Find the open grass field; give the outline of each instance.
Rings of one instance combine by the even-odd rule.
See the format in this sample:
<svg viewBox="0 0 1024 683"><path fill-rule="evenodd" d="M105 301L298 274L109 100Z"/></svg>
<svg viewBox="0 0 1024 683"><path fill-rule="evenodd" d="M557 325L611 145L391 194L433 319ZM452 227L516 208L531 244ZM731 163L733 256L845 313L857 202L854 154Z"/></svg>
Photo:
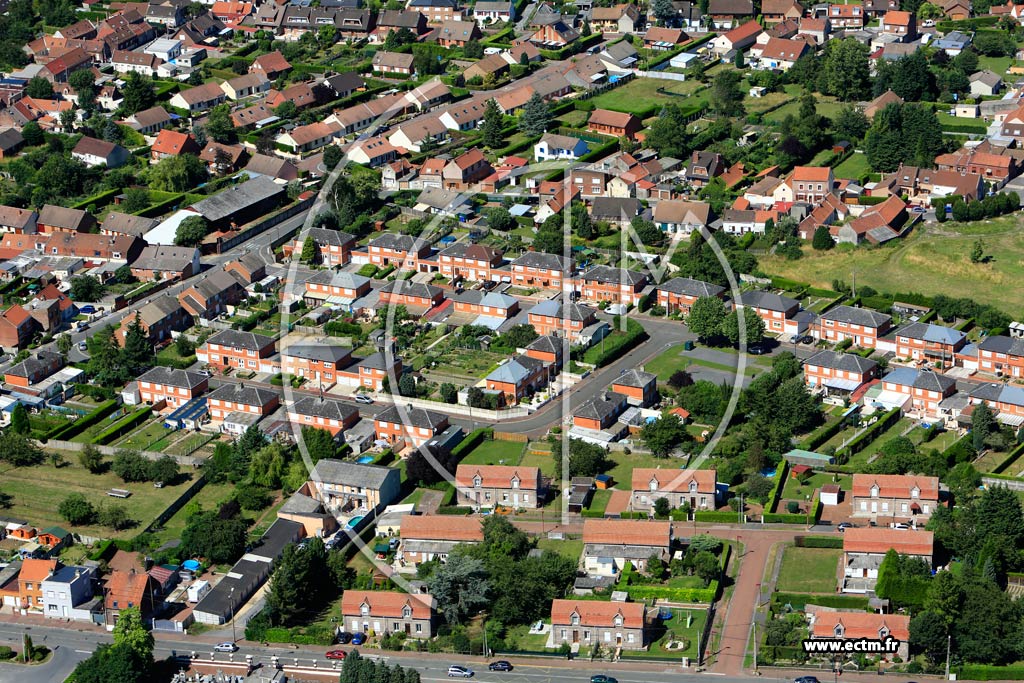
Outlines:
<svg viewBox="0 0 1024 683"><path fill-rule="evenodd" d="M628 489L631 485L632 471L636 468L660 468L668 470L680 469L686 460L674 458L657 458L652 455L633 453L628 454L622 453L613 453L608 457L616 464L607 473L613 477L615 489Z"/></svg>
<svg viewBox="0 0 1024 683"><path fill-rule="evenodd" d="M459 462L463 464L488 465L506 464L504 465L518 465L526 444L508 441L490 440L484 440Z"/></svg>
<svg viewBox="0 0 1024 683"><path fill-rule="evenodd" d="M688 355L681 345L677 345L668 349L644 364L644 370L657 375L659 381L667 381L676 370L684 370L690 365L697 365L711 369L735 374L735 366ZM764 371L765 367L753 362L754 356L748 356L744 375L753 377ZM724 353L736 352L731 349L715 349Z"/></svg>
<svg viewBox="0 0 1024 683"><path fill-rule="evenodd" d="M760 266L765 272L822 287L829 287L836 277L850 282L855 271L858 285L869 285L880 292L899 293L915 292L926 295L942 294L953 297L969 296L980 303L992 305L1015 317L1024 314L1024 306L1016 288L1024 275L1024 234L1019 213L969 224L949 223L916 227L909 236L886 247L840 247L827 252L805 250L803 259L789 261L779 256L765 256L760 259ZM976 239L982 239L987 262L973 265L970 260L971 247Z"/></svg>
<svg viewBox="0 0 1024 683"><path fill-rule="evenodd" d="M234 490L234 486L230 484L208 484L199 491L186 506L184 506L168 520L164 527L155 534L161 543L180 538L188 520L191 504L198 503L204 511L216 510L221 504L230 498Z"/></svg>
<svg viewBox="0 0 1024 683"><path fill-rule="evenodd" d="M67 463L60 467L53 467L50 463L33 467L7 468L0 470L0 479L3 483L3 491L13 497L13 504L4 514L26 520L38 529L57 524L71 531L91 536L128 537L136 535L140 528L148 524L189 486L190 481L183 478L180 483L157 489L150 483L126 484L113 473L92 474L79 465L75 453L63 453ZM70 493L81 493L94 505L116 503L124 505L130 518L138 523L136 527L117 532L98 526L71 527L59 515L58 506ZM133 494L125 500L106 497L105 492L112 488L125 488Z"/></svg>
<svg viewBox="0 0 1024 683"><path fill-rule="evenodd" d="M542 538L538 540L537 547L541 550L551 550L571 560L578 561L582 554L584 544L582 540L557 540Z"/></svg>
<svg viewBox="0 0 1024 683"><path fill-rule="evenodd" d="M524 453L519 463L522 467L538 467L543 475L558 479L561 475L560 468L561 460L557 460L549 455L544 455Z"/></svg>
<svg viewBox="0 0 1024 683"><path fill-rule="evenodd" d="M838 549L810 548L786 547L784 554L777 589L782 592L813 593L834 593L836 588L837 570L842 551Z"/></svg>
<svg viewBox="0 0 1024 683"><path fill-rule="evenodd" d="M653 105L678 104L678 105L689 104L692 100L684 95L691 94L702 85L699 81L691 80L680 82L646 78L637 78L626 84L604 93L590 100L596 107L620 112L639 113L646 111ZM680 95L679 97L659 92L659 88L663 88L665 92Z"/></svg>
<svg viewBox="0 0 1024 683"><path fill-rule="evenodd" d="M866 155L859 153L854 153L834 168L834 173L836 178L858 179L871 171Z"/></svg>

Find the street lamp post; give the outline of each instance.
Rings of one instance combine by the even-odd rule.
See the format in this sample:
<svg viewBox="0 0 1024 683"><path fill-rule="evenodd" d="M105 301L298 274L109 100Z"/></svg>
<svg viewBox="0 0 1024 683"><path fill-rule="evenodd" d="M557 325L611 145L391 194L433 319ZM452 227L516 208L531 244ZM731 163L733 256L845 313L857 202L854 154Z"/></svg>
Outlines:
<svg viewBox="0 0 1024 683"><path fill-rule="evenodd" d="M231 587L229 594L229 603L231 614L232 638L232 643L237 642L235 627L235 614L233 596L236 587Z"/></svg>

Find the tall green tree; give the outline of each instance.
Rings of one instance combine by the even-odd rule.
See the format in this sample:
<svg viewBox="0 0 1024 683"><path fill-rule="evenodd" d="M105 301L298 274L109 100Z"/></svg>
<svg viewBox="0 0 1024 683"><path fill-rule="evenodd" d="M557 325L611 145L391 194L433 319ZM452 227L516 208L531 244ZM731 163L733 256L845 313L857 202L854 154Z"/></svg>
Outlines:
<svg viewBox="0 0 1024 683"><path fill-rule="evenodd" d="M435 598L446 621L451 625L463 623L465 619L487 604L489 585L486 572L482 561L463 552L455 552L450 554L446 563L437 568L428 581L429 592Z"/></svg>
<svg viewBox="0 0 1024 683"><path fill-rule="evenodd" d="M319 250L316 240L311 236L307 236L303 244L300 256L300 260L304 263L311 264L315 263L319 257Z"/></svg>
<svg viewBox="0 0 1024 683"><path fill-rule="evenodd" d="M175 244L179 246L197 247L202 243L209 231L208 222L203 216L196 215L187 217L177 226L175 234Z"/></svg>
<svg viewBox="0 0 1024 683"><path fill-rule="evenodd" d="M656 458L666 458L675 450L690 440L690 436L684 424L674 415L664 415L658 419L645 424L640 433L640 437L643 442Z"/></svg>
<svg viewBox="0 0 1024 683"><path fill-rule="evenodd" d="M155 364L156 358L154 350L147 333L141 324L139 317L137 315L129 325L125 334L124 348L121 355L125 370L130 376L138 376Z"/></svg>
<svg viewBox="0 0 1024 683"><path fill-rule="evenodd" d="M854 38L846 38L836 41L828 41L823 72L824 92L845 101L856 101L866 98L870 93L871 81L869 63L869 47Z"/></svg>
<svg viewBox="0 0 1024 683"><path fill-rule="evenodd" d="M153 635L145 626L143 622L141 612L138 606L133 606L119 611L117 622L114 627L113 636L115 647L123 647L132 652L139 661L152 661L155 642Z"/></svg>
<svg viewBox="0 0 1024 683"><path fill-rule="evenodd" d="M983 401L976 405L971 417L971 425L972 441L975 451L980 451L984 448L984 443L990 434L995 423L994 415L986 403Z"/></svg>
<svg viewBox="0 0 1024 683"><path fill-rule="evenodd" d="M17 402L11 412L10 423L10 430L15 433L25 435L30 432L30 426L28 412L26 408L22 403Z"/></svg>
<svg viewBox="0 0 1024 683"><path fill-rule="evenodd" d="M727 314L720 325L721 334L734 346L740 346L740 335L739 310L743 311L743 318L746 334L746 343L748 347L759 344L763 339L765 331L765 325L763 320L752 307L744 307L740 309L735 309Z"/></svg>
<svg viewBox="0 0 1024 683"><path fill-rule="evenodd" d="M723 301L717 297L706 296L698 298L691 307L686 319L686 323L692 333L698 334L698 338L706 340L714 337L720 334L726 315L726 311Z"/></svg>
<svg viewBox="0 0 1024 683"><path fill-rule="evenodd" d="M121 106L122 112L127 116L154 106L156 99L156 95L152 80L133 71L128 74L125 80L125 84L122 89L123 100Z"/></svg>
<svg viewBox="0 0 1024 683"><path fill-rule="evenodd" d="M222 104L211 109L207 116L204 127L208 136L216 142L224 144L230 144L235 142L237 138L234 124L231 117L230 106L227 104Z"/></svg>
<svg viewBox="0 0 1024 683"><path fill-rule="evenodd" d="M732 70L723 70L716 75L711 85L709 102L711 109L716 115L732 117L744 115L743 101L744 95L739 84L741 79L739 72Z"/></svg>
<svg viewBox="0 0 1024 683"><path fill-rule="evenodd" d="M524 106L519 119L519 129L524 133L531 136L540 135L546 131L551 121L552 117L549 105L543 99L538 93L534 93Z"/></svg>
<svg viewBox="0 0 1024 683"><path fill-rule="evenodd" d="M492 150L499 149L502 145L504 140L502 132L504 116L495 99L488 99L485 107L483 121L481 128L482 132L482 141L485 146Z"/></svg>

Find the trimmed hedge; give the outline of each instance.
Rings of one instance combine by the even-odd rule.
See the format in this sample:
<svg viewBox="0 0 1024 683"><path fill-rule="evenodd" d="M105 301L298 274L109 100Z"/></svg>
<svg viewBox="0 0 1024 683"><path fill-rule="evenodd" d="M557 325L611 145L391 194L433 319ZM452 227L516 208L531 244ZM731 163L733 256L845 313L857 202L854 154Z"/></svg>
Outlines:
<svg viewBox="0 0 1024 683"><path fill-rule="evenodd" d="M737 523L739 519L739 513L730 511L697 511L694 513L695 521L699 522L722 523Z"/></svg>
<svg viewBox="0 0 1024 683"><path fill-rule="evenodd" d="M474 510L470 507L462 506L446 506L438 508L437 513L443 515L464 516L472 514Z"/></svg>
<svg viewBox="0 0 1024 683"><path fill-rule="evenodd" d="M647 334L642 325L634 320L627 319L627 330L624 335L616 336L608 335L600 344L596 344L584 354L585 361L598 367L602 367L616 360L642 342L647 339ZM590 350L596 351L591 357L587 358Z"/></svg>
<svg viewBox="0 0 1024 683"><path fill-rule="evenodd" d="M45 435L44 440L68 440L72 437L79 434L107 417L119 407L118 400L109 400L99 405L90 413L79 419L57 427L51 430Z"/></svg>
<svg viewBox="0 0 1024 683"><path fill-rule="evenodd" d="M621 511L620 514L620 519L644 520L649 518L647 512L629 511Z"/></svg>
<svg viewBox="0 0 1024 683"><path fill-rule="evenodd" d="M142 406L135 411L120 419L105 430L101 432L92 439L93 444L105 445L116 438L126 433L147 419L152 412L151 406Z"/></svg>
<svg viewBox="0 0 1024 683"><path fill-rule="evenodd" d="M837 451L837 461L843 460L844 455L846 460L851 456L859 452L875 440L878 436L886 431L901 418L901 411L898 407L892 409L876 422L855 438Z"/></svg>
<svg viewBox="0 0 1024 683"><path fill-rule="evenodd" d="M1021 444L1012 450L996 467L992 469L991 474L1002 474L1024 451L1024 444Z"/></svg>
<svg viewBox="0 0 1024 683"><path fill-rule="evenodd" d="M958 679L965 680L987 681L992 680L1024 680L1024 666L1004 666L973 664L967 664L960 667Z"/></svg>
<svg viewBox="0 0 1024 683"><path fill-rule="evenodd" d="M843 549L843 540L841 537L823 536L797 536L794 540L795 547L812 548L818 548L839 549Z"/></svg>
<svg viewBox="0 0 1024 683"><path fill-rule="evenodd" d="M587 509L580 512L581 516L585 518L605 518L605 510L591 510Z"/></svg>
<svg viewBox="0 0 1024 683"><path fill-rule="evenodd" d="M458 462L481 443L485 438L489 439L493 438L493 428L479 428L472 431L457 445L452 449L451 454L453 462Z"/></svg>
<svg viewBox="0 0 1024 683"><path fill-rule="evenodd" d="M799 446L800 450L805 450L813 452L820 446L828 441L845 427L845 420L838 420L830 424L827 424L817 430L810 435Z"/></svg>
<svg viewBox="0 0 1024 683"><path fill-rule="evenodd" d="M777 468L773 481L773 486L768 496L764 509L770 511L774 511L777 506L783 489L786 476L789 470L789 464L787 460L782 460Z"/></svg>
<svg viewBox="0 0 1024 683"><path fill-rule="evenodd" d="M772 596L773 607L789 604L796 610L803 610L808 603L826 607L841 609L866 610L869 608L869 598L860 596L840 595L817 595L775 592Z"/></svg>
<svg viewBox="0 0 1024 683"><path fill-rule="evenodd" d="M95 205L98 207L105 206L113 201L114 198L124 191L119 188L104 191L85 199L71 206L70 208L83 210L88 208L91 205Z"/></svg>
<svg viewBox="0 0 1024 683"><path fill-rule="evenodd" d="M713 581L705 588L673 588L657 585L644 585L628 586L625 591L634 602L648 599L664 599L670 601L685 603L710 603L714 601L718 592L718 581Z"/></svg>

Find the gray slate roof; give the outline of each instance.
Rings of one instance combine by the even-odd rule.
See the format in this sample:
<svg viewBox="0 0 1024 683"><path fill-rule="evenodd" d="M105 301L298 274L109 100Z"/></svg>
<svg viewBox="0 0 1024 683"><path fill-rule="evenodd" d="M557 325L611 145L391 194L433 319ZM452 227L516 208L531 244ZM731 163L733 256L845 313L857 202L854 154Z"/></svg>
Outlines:
<svg viewBox="0 0 1024 683"><path fill-rule="evenodd" d="M233 348L256 351L273 345L274 341L272 338L251 332L246 332L235 330L224 330L214 335L207 340L207 344L216 344Z"/></svg>
<svg viewBox="0 0 1024 683"><path fill-rule="evenodd" d="M209 397L211 401L220 400L254 406L263 406L278 398L278 393L249 385L239 384L235 385L226 384L213 391Z"/></svg>
<svg viewBox="0 0 1024 683"><path fill-rule="evenodd" d="M159 384L167 386L180 387L192 389L207 381L206 377L198 373L161 366L156 366L138 377L138 381L145 381Z"/></svg>
<svg viewBox="0 0 1024 683"><path fill-rule="evenodd" d="M359 412L356 408L340 401L312 396L306 396L296 401L293 406L294 412L300 415L309 415L329 419L333 419L343 422Z"/></svg>
<svg viewBox="0 0 1024 683"><path fill-rule="evenodd" d="M436 429L447 421L447 416L443 414L421 408L407 407L401 410L393 405L387 408L376 416L376 420L392 424L408 424L414 427Z"/></svg>
<svg viewBox="0 0 1024 683"><path fill-rule="evenodd" d="M880 327L891 320L891 316L868 309L862 308L857 308L846 305L840 305L824 313L820 317L821 320L831 320L864 326L874 328Z"/></svg>
<svg viewBox="0 0 1024 683"><path fill-rule="evenodd" d="M726 290L723 287L702 281L689 278L680 277L676 277L657 286L656 289L675 294L697 297L713 296L717 296Z"/></svg>
<svg viewBox="0 0 1024 683"><path fill-rule="evenodd" d="M829 350L823 350L805 359L804 364L809 365L834 369L851 372L863 373L873 370L877 365L876 361L854 354L839 353Z"/></svg>

